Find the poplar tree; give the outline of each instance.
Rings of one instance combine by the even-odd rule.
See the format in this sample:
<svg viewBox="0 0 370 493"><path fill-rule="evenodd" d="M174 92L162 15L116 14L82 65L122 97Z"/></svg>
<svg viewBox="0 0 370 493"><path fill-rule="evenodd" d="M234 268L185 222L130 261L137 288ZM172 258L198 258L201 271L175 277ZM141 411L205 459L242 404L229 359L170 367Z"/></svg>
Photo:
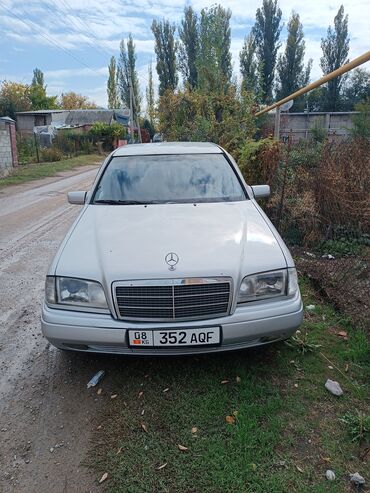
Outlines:
<svg viewBox="0 0 370 493"><path fill-rule="evenodd" d="M231 40L231 34L230 23L231 13L230 9L225 9L220 5L215 5L209 8L202 9L200 17L199 38L199 47L197 60L198 80L198 85L201 90L208 91L216 91L225 92L231 83L232 69L230 48Z"/></svg>
<svg viewBox="0 0 370 493"><path fill-rule="evenodd" d="M108 108L112 109L120 108L120 101L118 87L118 73L117 71L116 60L114 56L112 56L109 64L108 69L109 75L107 83L108 107Z"/></svg>
<svg viewBox="0 0 370 493"><path fill-rule="evenodd" d="M252 92L257 96L259 92L259 74L258 65L255 52L256 51L255 42L252 32L245 39L242 49L239 55L240 65L240 69L242 76L242 89L248 91Z"/></svg>
<svg viewBox="0 0 370 493"><path fill-rule="evenodd" d="M344 7L341 5L334 19L334 29L330 25L327 31L327 37L321 39L321 46L323 54L320 60L320 65L323 71L324 75L336 70L344 64L348 62L349 45L348 28L348 15L344 15ZM327 111L339 111L341 104L341 92L343 83L346 79L346 76L341 76L333 79L327 83L324 92L323 110Z"/></svg>
<svg viewBox="0 0 370 493"><path fill-rule="evenodd" d="M282 13L277 3L277 0L263 0L262 7L257 9L256 16L256 21L252 31L255 40L256 52L259 68L261 72L261 87L263 100L268 103L272 101L272 92L274 79L274 75L278 49L280 48L279 38L282 27L281 20Z"/></svg>
<svg viewBox="0 0 370 493"><path fill-rule="evenodd" d="M155 113L155 99L154 92L153 77L152 64L151 62L148 68L148 85L146 89L147 111L148 118L151 126L153 127L154 125Z"/></svg>
<svg viewBox="0 0 370 493"><path fill-rule="evenodd" d="M191 6L189 6L184 8L184 16L179 27L179 36L180 40L178 57L179 69L183 76L184 80L188 85L191 90L197 87L198 79L198 73L196 63L198 52L199 43L198 20L198 16Z"/></svg>
<svg viewBox="0 0 370 493"><path fill-rule="evenodd" d="M288 32L287 42L284 53L279 56L276 70L277 74L276 93L277 100L281 99L291 94L309 83L312 60L310 59L306 67L304 65L305 43L303 29L299 15L293 11L289 20L287 28ZM302 110L304 106L304 98L300 97L294 103L294 111Z"/></svg>
<svg viewBox="0 0 370 493"><path fill-rule="evenodd" d="M119 88L121 100L129 109L130 105L130 80L131 80L134 97L135 109L137 114L140 114L141 104L141 99L138 75L136 69L136 62L137 58L135 49L135 45L131 34L130 33L127 42L127 48L124 40L121 41L120 46L120 51L119 66L118 70L119 74Z"/></svg>
<svg viewBox="0 0 370 493"><path fill-rule="evenodd" d="M33 86L39 85L38 86L44 87L44 75L42 71L40 69L36 68L33 71L33 76L31 84Z"/></svg>
<svg viewBox="0 0 370 493"><path fill-rule="evenodd" d="M163 20L159 22L153 20L151 28L155 39L155 51L157 60L156 64L156 68L159 80L159 96L163 95L166 90L174 91L176 89L178 82L177 65L176 61L177 45L174 36L176 27L167 20Z"/></svg>

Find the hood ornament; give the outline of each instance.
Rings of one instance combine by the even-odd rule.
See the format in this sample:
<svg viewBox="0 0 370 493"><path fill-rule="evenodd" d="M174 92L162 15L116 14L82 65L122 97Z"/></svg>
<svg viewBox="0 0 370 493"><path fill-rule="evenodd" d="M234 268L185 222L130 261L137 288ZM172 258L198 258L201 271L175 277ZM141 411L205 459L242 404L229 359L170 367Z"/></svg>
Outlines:
<svg viewBox="0 0 370 493"><path fill-rule="evenodd" d="M170 271L174 271L176 268L177 263L179 262L179 258L177 254L173 252L170 252L165 256L165 260L168 265L169 265L169 269Z"/></svg>

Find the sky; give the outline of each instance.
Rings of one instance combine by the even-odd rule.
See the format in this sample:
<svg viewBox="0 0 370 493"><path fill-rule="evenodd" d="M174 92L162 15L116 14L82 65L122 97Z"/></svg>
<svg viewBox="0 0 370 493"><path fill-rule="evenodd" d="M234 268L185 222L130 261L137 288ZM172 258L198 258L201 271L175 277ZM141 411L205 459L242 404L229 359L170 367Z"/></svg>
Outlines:
<svg viewBox="0 0 370 493"><path fill-rule="evenodd" d="M31 83L33 69L37 67L43 70L49 96L71 91L84 94L104 108L107 104L106 85L110 57L119 55L119 42L131 32L135 41L137 56L137 68L143 96L148 78L148 65L155 60L153 36L150 27L153 18L160 19L164 17L177 24L180 22L185 4L184 0L108 0L26 0L0 0L0 81L7 80ZM279 4L282 11L282 20L285 26L281 34L282 50L286 39L286 25L293 9L300 14L306 41L306 60L313 58L312 81L322 76L319 64L321 53L320 43L342 3L349 18L350 60L369 50L369 32L370 2L366 0L280 0ZM256 11L263 0L223 0L222 5L231 9L232 13L231 21L233 68L235 76L239 76L239 54L244 38L250 31L254 23ZM214 0L195 0L186 2L198 11L213 4Z"/></svg>

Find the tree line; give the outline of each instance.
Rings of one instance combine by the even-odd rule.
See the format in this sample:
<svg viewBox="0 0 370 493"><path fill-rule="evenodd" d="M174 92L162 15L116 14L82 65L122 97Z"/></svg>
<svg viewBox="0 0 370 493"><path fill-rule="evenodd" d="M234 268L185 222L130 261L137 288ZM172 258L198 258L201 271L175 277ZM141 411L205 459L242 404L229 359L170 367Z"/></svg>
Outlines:
<svg viewBox="0 0 370 493"><path fill-rule="evenodd" d="M94 109L98 106L87 97L72 91L63 93L59 96L47 96L47 86L44 80L44 73L38 68L34 68L31 84L27 84L10 81L3 81L0 86L0 116L8 116L14 119L16 112L23 111L34 111L41 110L62 109L68 110L75 109Z"/></svg>
<svg viewBox="0 0 370 493"><path fill-rule="evenodd" d="M281 46L282 12L276 0L263 0L261 7L257 9L254 25L246 37L239 55L240 85L233 74L231 51L231 10L219 5L203 8L199 13L190 6L185 7L182 19L178 25L165 19L153 21L151 27L155 42L156 68L159 82L158 93L160 98L168 91L184 90L218 94L226 94L231 86L238 86L240 90L252 93L257 103L267 104L287 96L310 82L312 58L305 65L304 58L306 49L303 26L298 13L293 11L287 24L287 37L284 51L278 54ZM355 104L370 96L369 72L364 69L358 68L348 74L335 79L295 101L291 111L330 111L353 110ZM130 33L127 42L121 41L118 64L113 56L109 63L108 104L111 109L121 104L129 106L130 83L135 95L136 112L140 113L142 101L136 64L137 58L134 41ZM322 55L320 59L320 66L324 76L348 62L349 45L348 16L341 5L334 19L334 25L328 27L326 36L321 39ZM151 65L149 67L146 95L147 116L153 121L155 101Z"/></svg>

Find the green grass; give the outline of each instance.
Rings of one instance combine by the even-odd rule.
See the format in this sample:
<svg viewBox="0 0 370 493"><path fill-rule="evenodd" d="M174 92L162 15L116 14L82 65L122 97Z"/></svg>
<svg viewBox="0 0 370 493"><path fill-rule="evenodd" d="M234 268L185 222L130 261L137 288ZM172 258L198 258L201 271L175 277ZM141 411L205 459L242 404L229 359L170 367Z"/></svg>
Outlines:
<svg viewBox="0 0 370 493"><path fill-rule="evenodd" d="M94 154L89 155L84 155L55 162L21 165L14 169L11 175L5 177L0 179L0 188L11 185L16 185L46 177L54 176L60 172L67 171L80 166L96 164L100 164L104 158L104 156Z"/></svg>
<svg viewBox="0 0 370 493"><path fill-rule="evenodd" d="M343 492L350 491L349 472L364 472L365 464L357 457L362 448L351 440L351 435L339 418L352 409L366 410L364 381L367 361L367 342L365 334L352 328L329 306L319 303L307 282L303 279L301 286L305 305L316 304L316 310L307 314L301 332L308 331L308 342L322 346L305 354L282 343L230 354L182 358L117 358L115 371L104 380L102 399L106 399L106 410L97 423L101 425L93 438L88 463L98 480L105 471L110 475L104 484L106 491L114 493L176 492L189 493L229 493ZM324 389L327 377L339 381L344 391L342 398L335 398ZM327 468L335 470L337 480L331 483L323 477ZM336 335L333 327L348 331L349 339L345 341ZM236 413L236 424L226 424L225 416ZM178 449L178 443L189 448L184 453ZM110 399L111 392L119 394L115 400ZM141 428L142 422L147 428L147 433ZM166 462L166 468L156 470ZM199 430L192 434L193 426Z"/></svg>

